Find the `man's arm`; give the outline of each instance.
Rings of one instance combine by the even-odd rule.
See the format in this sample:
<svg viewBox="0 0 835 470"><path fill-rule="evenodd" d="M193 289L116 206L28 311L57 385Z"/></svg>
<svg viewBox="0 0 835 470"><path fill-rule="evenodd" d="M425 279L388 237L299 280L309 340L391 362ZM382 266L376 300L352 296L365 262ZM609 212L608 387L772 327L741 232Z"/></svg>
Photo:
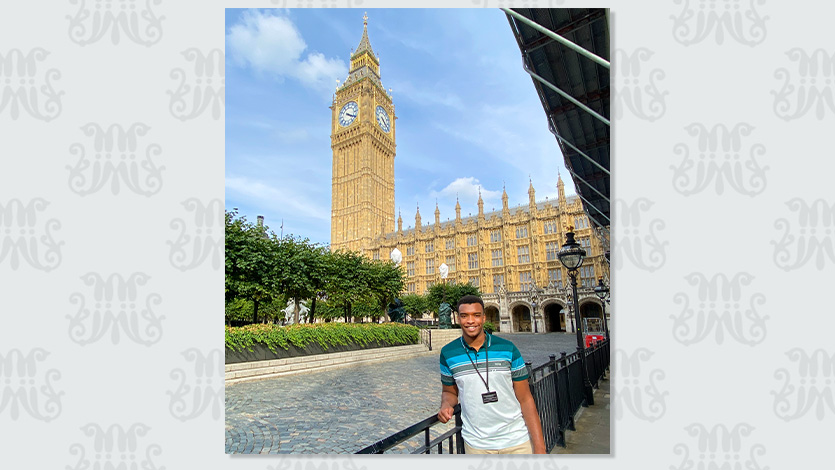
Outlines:
<svg viewBox="0 0 835 470"><path fill-rule="evenodd" d="M447 423L452 417L454 413L454 407L458 402L458 390L457 385L442 385L442 391L441 404L438 416L439 420L443 423Z"/></svg>
<svg viewBox="0 0 835 470"><path fill-rule="evenodd" d="M513 381L514 393L521 406L521 409L525 423L531 438L534 454L546 454L546 448L540 420L533 397L530 391L528 380Z"/></svg>

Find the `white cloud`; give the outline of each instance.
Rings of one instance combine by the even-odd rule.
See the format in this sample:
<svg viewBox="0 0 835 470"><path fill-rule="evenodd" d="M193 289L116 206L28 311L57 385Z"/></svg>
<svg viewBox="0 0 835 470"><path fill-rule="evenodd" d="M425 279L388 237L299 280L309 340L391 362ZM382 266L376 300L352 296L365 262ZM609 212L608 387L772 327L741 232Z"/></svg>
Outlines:
<svg viewBox="0 0 835 470"><path fill-rule="evenodd" d="M460 96L437 88L420 88L407 81L395 82L392 86L392 93L396 99L403 98L425 106L431 106L440 105L459 110L464 110L464 104Z"/></svg>
<svg viewBox="0 0 835 470"><path fill-rule="evenodd" d="M277 188L257 180L246 177L228 175L225 179L225 187L227 191L231 191L247 198L265 201L271 208L280 207L289 217L300 218L312 218L329 221L330 217L329 209L317 204L309 198L301 183L298 188L291 187ZM293 184L291 179L287 184Z"/></svg>
<svg viewBox="0 0 835 470"><path fill-rule="evenodd" d="M334 88L336 79L344 79L348 72L346 64L338 59L329 59L319 52L310 52L303 58L307 45L299 31L289 18L272 13L255 10L249 10L242 15L240 22L232 26L227 35L228 53L239 66L248 66L257 71L268 73L280 78L293 78L310 88L329 92Z"/></svg>
<svg viewBox="0 0 835 470"><path fill-rule="evenodd" d="M501 196L501 191L492 191L484 189L477 178L473 177L462 177L456 179L439 191L430 191L430 198L443 198L451 201L454 197L464 201L477 201L480 189L482 197L485 201L490 200L498 200Z"/></svg>

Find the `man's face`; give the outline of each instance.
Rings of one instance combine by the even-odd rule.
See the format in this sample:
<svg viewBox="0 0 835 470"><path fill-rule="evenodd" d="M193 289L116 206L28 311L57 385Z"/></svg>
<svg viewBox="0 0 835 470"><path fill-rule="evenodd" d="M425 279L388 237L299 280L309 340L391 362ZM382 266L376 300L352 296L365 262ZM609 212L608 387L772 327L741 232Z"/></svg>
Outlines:
<svg viewBox="0 0 835 470"><path fill-rule="evenodd" d="M471 304L462 304L459 308L459 322L462 327L463 335L472 340L476 339L482 333L485 316L481 304L477 303Z"/></svg>

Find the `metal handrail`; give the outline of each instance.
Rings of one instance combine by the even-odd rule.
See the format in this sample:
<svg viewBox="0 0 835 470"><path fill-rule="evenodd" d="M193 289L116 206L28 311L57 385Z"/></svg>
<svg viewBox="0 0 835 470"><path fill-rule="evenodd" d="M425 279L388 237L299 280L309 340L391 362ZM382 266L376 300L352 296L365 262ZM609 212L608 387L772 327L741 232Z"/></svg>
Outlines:
<svg viewBox="0 0 835 470"><path fill-rule="evenodd" d="M450 450L452 450L452 438L455 437L455 447L458 453L463 453L463 440L460 434L462 426L460 404L456 404L454 408L455 427L440 436L431 442L429 439L429 428L440 422L437 415L431 416L415 424L392 435L366 447L355 454L381 454L399 444L421 433L425 433L425 444L411 454L426 453L430 453L432 447L438 445L439 453L442 453L442 441L448 439L450 443Z"/></svg>

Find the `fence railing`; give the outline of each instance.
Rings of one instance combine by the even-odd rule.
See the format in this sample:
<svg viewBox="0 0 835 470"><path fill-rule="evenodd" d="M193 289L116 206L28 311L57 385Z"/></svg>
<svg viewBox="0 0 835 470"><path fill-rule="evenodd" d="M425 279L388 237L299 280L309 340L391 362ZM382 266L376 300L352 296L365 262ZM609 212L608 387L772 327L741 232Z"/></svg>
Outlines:
<svg viewBox="0 0 835 470"><path fill-rule="evenodd" d="M439 454L444 454L443 446L446 440L447 446L447 453L454 454L464 454L464 442L461 436L462 421L460 404L454 406L454 420L455 426L434 439L430 439L430 429L435 425L441 423L436 414L403 430L377 442L357 452L357 454L382 454L386 451L424 432L424 444L415 450L411 451L412 454L431 453L434 449Z"/></svg>
<svg viewBox="0 0 835 470"><path fill-rule="evenodd" d="M585 402L585 390L580 349L570 355L563 351L559 358L552 354L548 362L533 369L528 362L530 388L535 401L542 426L547 451L549 452L557 445L565 447L565 430L575 430L574 417L581 406L588 406ZM434 439L430 439L430 427L441 422L435 415L375 443L356 453L368 454L372 453L381 454L395 446L423 432L425 444L410 453L430 453L437 446L438 453L443 453L443 441L447 439L449 453L464 453L463 441L461 434L460 404L455 407L455 427ZM610 342L606 340L594 344L585 350L585 364L591 386L597 388L610 364Z"/></svg>
<svg viewBox="0 0 835 470"><path fill-rule="evenodd" d="M421 343L427 346L429 351L432 351L432 329L423 329L419 330Z"/></svg>
<svg viewBox="0 0 835 470"><path fill-rule="evenodd" d="M576 353L568 354L563 351L558 359L555 355L550 355L550 359L547 363L530 370L529 384L536 404L542 426L547 451L550 452L557 445L565 448L565 430L575 430L574 417L581 406L586 406L583 380L582 361L580 361L580 349ZM586 367L591 384L595 388L609 366L609 341L602 341L585 350Z"/></svg>

